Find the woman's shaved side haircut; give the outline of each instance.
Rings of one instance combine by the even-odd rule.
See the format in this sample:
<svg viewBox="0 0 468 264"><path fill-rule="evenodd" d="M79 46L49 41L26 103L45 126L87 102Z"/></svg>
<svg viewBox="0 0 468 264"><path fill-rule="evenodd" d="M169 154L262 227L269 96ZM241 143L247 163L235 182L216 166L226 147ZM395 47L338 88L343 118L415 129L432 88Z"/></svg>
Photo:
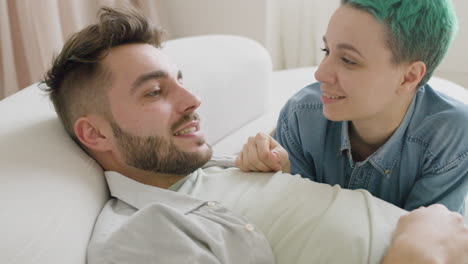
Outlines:
<svg viewBox="0 0 468 264"><path fill-rule="evenodd" d="M53 59L52 67L46 74L43 82L48 86L42 89L48 92L57 113L67 132L77 143L81 145L74 132L74 124L77 119L88 114L95 113L110 117L107 95L107 89L112 81L112 73L101 63L111 48L125 44L136 43L149 44L159 48L161 43L162 35L162 30L150 24L147 18L130 6L116 8L106 7L101 8L98 13L98 22L89 26L74 34L68 39L59 55Z"/></svg>
<svg viewBox="0 0 468 264"><path fill-rule="evenodd" d="M379 21L385 25L387 30L387 45L390 49L393 55L393 62L397 64L405 62L423 61L426 66L426 73L418 86L424 85L431 77L435 69L441 62L445 56L458 28L457 20L451 0L342 0L341 4L346 5L369 12Z"/></svg>

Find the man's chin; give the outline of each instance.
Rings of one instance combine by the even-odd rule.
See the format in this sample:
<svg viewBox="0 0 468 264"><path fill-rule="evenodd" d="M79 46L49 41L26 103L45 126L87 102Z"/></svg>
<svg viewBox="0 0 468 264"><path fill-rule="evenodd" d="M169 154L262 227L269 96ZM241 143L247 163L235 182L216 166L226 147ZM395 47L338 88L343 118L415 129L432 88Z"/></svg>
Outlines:
<svg viewBox="0 0 468 264"><path fill-rule="evenodd" d="M209 160L211 159L212 155L212 147L207 143L205 143L201 145L196 148L198 149L193 152L196 153L198 152L200 155L200 157L202 157L207 160L205 163Z"/></svg>
<svg viewBox="0 0 468 264"><path fill-rule="evenodd" d="M212 149L211 145L210 145L204 141L201 143L196 145L188 146L177 146L180 151L193 157L197 157L197 159L205 159L210 160L212 155Z"/></svg>
<svg viewBox="0 0 468 264"><path fill-rule="evenodd" d="M186 142L174 142L178 149L187 153L205 152L206 151L211 150L211 146L203 139L201 139L196 141L188 143Z"/></svg>
<svg viewBox="0 0 468 264"><path fill-rule="evenodd" d="M202 145L197 147L196 147L194 151L190 151L184 150L184 160L176 164L173 164L177 166L172 168L176 174L186 174L191 173L196 170L203 167L212 157L212 147L206 143Z"/></svg>

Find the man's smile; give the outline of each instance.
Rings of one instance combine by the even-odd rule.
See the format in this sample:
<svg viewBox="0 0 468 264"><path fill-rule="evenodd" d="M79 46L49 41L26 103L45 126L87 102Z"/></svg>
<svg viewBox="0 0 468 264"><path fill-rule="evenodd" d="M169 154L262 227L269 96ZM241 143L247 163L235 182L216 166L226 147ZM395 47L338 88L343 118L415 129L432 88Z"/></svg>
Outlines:
<svg viewBox="0 0 468 264"><path fill-rule="evenodd" d="M176 136L180 136L192 134L199 131L200 130L199 125L199 121L194 121L190 122L185 125L177 130L173 135Z"/></svg>

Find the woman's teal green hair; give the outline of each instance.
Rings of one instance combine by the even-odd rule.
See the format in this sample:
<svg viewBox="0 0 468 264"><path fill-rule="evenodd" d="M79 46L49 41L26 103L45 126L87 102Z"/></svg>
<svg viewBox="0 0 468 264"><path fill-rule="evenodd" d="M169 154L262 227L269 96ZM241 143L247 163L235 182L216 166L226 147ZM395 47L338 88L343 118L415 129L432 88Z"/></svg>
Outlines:
<svg viewBox="0 0 468 264"><path fill-rule="evenodd" d="M435 69L440 63L446 54L449 47L458 29L457 19L452 4L450 0L341 0L341 5L349 5L356 8L367 11L374 15L378 21L383 22L387 29L387 45L393 53L393 63L421 61L425 63L426 67L426 74L418 85L420 86L426 83L432 75Z"/></svg>

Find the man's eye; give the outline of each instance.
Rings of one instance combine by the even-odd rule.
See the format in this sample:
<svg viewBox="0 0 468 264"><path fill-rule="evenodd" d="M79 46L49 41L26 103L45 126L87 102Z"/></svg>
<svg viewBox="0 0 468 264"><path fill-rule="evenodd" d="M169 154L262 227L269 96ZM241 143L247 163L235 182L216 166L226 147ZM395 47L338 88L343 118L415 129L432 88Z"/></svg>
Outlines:
<svg viewBox="0 0 468 264"><path fill-rule="evenodd" d="M329 49L323 48L320 50L323 51L325 54L325 56L328 56L330 52L329 53Z"/></svg>
<svg viewBox="0 0 468 264"><path fill-rule="evenodd" d="M161 92L160 90L155 90L146 94L147 97L156 97L160 96Z"/></svg>
<svg viewBox="0 0 468 264"><path fill-rule="evenodd" d="M342 60L345 64L351 65L355 65L356 63L348 59L343 57Z"/></svg>

